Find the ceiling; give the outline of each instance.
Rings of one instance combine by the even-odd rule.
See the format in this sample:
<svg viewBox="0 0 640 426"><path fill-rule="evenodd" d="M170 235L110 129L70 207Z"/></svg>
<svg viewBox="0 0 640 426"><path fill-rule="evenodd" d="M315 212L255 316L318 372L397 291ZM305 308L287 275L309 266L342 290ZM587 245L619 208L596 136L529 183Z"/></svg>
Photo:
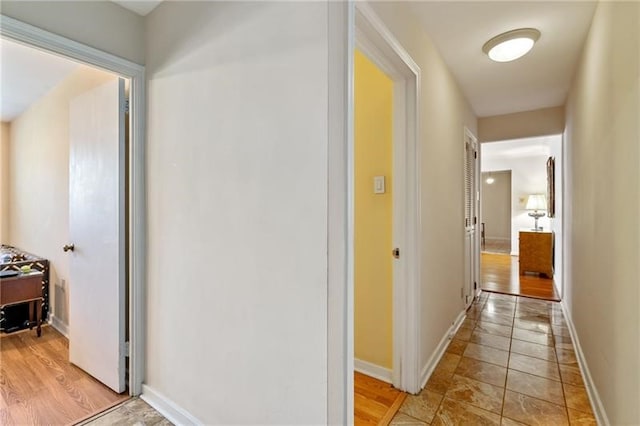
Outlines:
<svg viewBox="0 0 640 426"><path fill-rule="evenodd" d="M27 109L30 105L57 85L79 66L79 64L52 54L46 53L31 47L26 47L17 43L0 38L0 85L1 89L0 106L0 121L10 121L14 119Z"/></svg>
<svg viewBox="0 0 640 426"><path fill-rule="evenodd" d="M148 14L160 4L164 0L111 0L111 1L142 16L146 16Z"/></svg>
<svg viewBox="0 0 640 426"><path fill-rule="evenodd" d="M595 10L596 2L586 1L475 1L462 2L425 1L410 3L410 7L419 19L455 77L477 116L483 117L563 105ZM540 31L541 35L531 52L520 59L509 63L492 62L482 51L483 44L493 37L506 31L526 27L533 27Z"/></svg>
<svg viewBox="0 0 640 426"><path fill-rule="evenodd" d="M483 117L562 105L565 101L573 75L595 8L595 1L470 1L466 2L424 1L409 3L440 52L478 117ZM14 119L29 105L57 84L76 67L75 63L1 39L2 71L1 81L2 93L0 117L3 121ZM524 27L534 27L541 31L541 36L531 52L519 60L507 63L497 63L490 60L482 51L483 44L492 37L506 31ZM133 1L111 0L143 16L151 12L163 0L143 0Z"/></svg>

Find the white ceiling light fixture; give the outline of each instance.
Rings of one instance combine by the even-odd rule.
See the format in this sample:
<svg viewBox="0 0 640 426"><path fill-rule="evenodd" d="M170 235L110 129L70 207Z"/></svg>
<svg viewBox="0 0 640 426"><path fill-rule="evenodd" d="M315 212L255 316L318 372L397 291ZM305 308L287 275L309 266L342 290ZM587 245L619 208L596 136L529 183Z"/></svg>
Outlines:
<svg viewBox="0 0 640 426"><path fill-rule="evenodd" d="M510 62L523 56L529 52L533 47L535 43L540 37L540 33L537 29L531 28L525 28L509 31L501 34L493 38L484 44L482 49L493 61L500 62Z"/></svg>

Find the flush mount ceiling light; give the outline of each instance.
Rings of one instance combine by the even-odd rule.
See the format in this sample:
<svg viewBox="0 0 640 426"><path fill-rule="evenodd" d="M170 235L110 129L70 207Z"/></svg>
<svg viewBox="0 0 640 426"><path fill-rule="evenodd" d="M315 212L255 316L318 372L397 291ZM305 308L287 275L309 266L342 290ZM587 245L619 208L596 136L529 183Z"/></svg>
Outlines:
<svg viewBox="0 0 640 426"><path fill-rule="evenodd" d="M524 28L510 31L501 34L493 38L485 43L482 50L494 61L499 62L510 62L523 56L531 50L534 44L540 36L540 32L532 28Z"/></svg>

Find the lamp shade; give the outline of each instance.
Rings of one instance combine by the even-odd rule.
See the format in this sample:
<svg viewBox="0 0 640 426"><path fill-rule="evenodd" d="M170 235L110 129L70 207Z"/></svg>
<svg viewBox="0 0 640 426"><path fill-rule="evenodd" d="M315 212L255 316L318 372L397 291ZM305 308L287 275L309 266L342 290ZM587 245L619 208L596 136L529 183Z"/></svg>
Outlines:
<svg viewBox="0 0 640 426"><path fill-rule="evenodd" d="M526 205L526 210L546 210L547 207L546 202L546 196L543 194L533 194L528 196L528 199Z"/></svg>

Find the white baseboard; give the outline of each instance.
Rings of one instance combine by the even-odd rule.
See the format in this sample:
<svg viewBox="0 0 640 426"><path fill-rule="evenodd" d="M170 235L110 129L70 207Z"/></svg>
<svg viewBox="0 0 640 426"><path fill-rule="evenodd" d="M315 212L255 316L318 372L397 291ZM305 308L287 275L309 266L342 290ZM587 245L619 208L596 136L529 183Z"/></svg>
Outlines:
<svg viewBox="0 0 640 426"><path fill-rule="evenodd" d="M458 316L442 338L432 355L421 371L421 384L420 389L423 389L434 370L444 354L445 353L449 343L462 324L466 316L466 310L463 310Z"/></svg>
<svg viewBox="0 0 640 426"><path fill-rule="evenodd" d="M564 301L561 302L561 308L571 336L579 365L581 371L585 381L585 385L589 399L594 410L594 414L598 425L610 426L610 424L607 415L592 378L583 352L581 347L580 342L571 317Z"/></svg>
<svg viewBox="0 0 640 426"><path fill-rule="evenodd" d="M361 360L356 358L354 361L354 370L361 373L366 375L391 384L392 382L392 370L366 361Z"/></svg>
<svg viewBox="0 0 640 426"><path fill-rule="evenodd" d="M202 425L203 423L185 410L163 395L147 385L143 384L142 387L142 393L140 397L168 420L176 425Z"/></svg>
<svg viewBox="0 0 640 426"><path fill-rule="evenodd" d="M69 336L68 325L63 322L57 317L55 315L51 314L49 317L49 321L50 325L67 338L69 338Z"/></svg>

